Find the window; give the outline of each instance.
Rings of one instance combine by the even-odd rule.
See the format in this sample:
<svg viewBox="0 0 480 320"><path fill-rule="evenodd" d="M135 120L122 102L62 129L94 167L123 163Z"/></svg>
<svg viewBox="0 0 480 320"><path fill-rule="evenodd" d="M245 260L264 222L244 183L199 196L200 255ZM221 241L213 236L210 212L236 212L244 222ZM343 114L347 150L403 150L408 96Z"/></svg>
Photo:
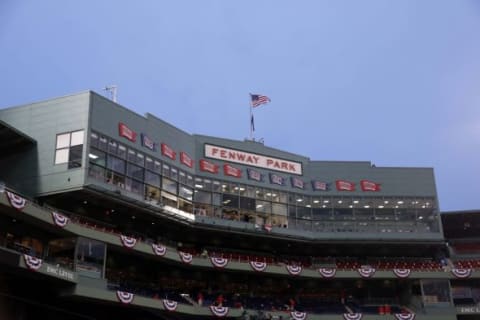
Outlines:
<svg viewBox="0 0 480 320"><path fill-rule="evenodd" d="M57 134L56 139L55 164L61 164L68 163L68 169L74 168L81 167L82 163L83 146L84 138L84 130L78 130L80 131L68 132L70 133Z"/></svg>

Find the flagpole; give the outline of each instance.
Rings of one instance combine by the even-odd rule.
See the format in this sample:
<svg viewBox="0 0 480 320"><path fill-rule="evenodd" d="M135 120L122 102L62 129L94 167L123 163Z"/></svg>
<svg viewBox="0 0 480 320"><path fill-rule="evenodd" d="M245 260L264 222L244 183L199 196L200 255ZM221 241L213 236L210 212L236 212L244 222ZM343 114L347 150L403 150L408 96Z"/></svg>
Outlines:
<svg viewBox="0 0 480 320"><path fill-rule="evenodd" d="M252 104L251 99L252 101L251 95L250 93L250 115L249 119L250 127L250 139L252 142L253 138L253 134L252 117L253 117Z"/></svg>

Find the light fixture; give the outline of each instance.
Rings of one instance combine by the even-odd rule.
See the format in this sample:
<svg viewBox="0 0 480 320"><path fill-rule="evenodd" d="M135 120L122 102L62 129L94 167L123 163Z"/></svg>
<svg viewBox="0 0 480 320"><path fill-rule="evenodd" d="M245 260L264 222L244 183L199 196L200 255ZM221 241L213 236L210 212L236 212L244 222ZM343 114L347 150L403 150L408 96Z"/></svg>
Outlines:
<svg viewBox="0 0 480 320"><path fill-rule="evenodd" d="M312 206L309 204L307 205L305 206L309 208Z"/></svg>
<svg viewBox="0 0 480 320"><path fill-rule="evenodd" d="M383 205L379 205L379 206L377 207L381 209L385 207Z"/></svg>
<svg viewBox="0 0 480 320"><path fill-rule="evenodd" d="M405 202L401 201L397 201L398 204L403 204Z"/></svg>
<svg viewBox="0 0 480 320"><path fill-rule="evenodd" d="M343 201L341 200L336 201L340 204L342 204Z"/></svg>
<svg viewBox="0 0 480 320"><path fill-rule="evenodd" d="M385 200L384 203L387 204L390 202L387 200Z"/></svg>
<svg viewBox="0 0 480 320"><path fill-rule="evenodd" d="M89 158L94 159L96 159L100 157L94 154L90 153L89 154Z"/></svg>
<svg viewBox="0 0 480 320"><path fill-rule="evenodd" d="M314 200L313 203L317 204L318 202L319 204L319 200Z"/></svg>
<svg viewBox="0 0 480 320"><path fill-rule="evenodd" d="M322 205L322 208L326 208L326 205Z"/></svg>
<svg viewBox="0 0 480 320"><path fill-rule="evenodd" d="M354 200L353 202L354 204L358 204L360 202L358 200Z"/></svg>
<svg viewBox="0 0 480 320"><path fill-rule="evenodd" d="M370 206L368 205L364 205L364 208L370 208Z"/></svg>
<svg viewBox="0 0 480 320"><path fill-rule="evenodd" d="M349 205L349 208L353 208L353 205Z"/></svg>
<svg viewBox="0 0 480 320"><path fill-rule="evenodd" d="M259 205L256 205L257 210L258 209L263 207L263 205L261 204L257 204Z"/></svg>
<svg viewBox="0 0 480 320"><path fill-rule="evenodd" d="M295 201L299 202L302 202L304 200L300 198Z"/></svg>
<svg viewBox="0 0 480 320"><path fill-rule="evenodd" d="M329 200L324 200L323 202L325 203L329 203Z"/></svg>
<svg viewBox="0 0 480 320"><path fill-rule="evenodd" d="M195 187L198 188L203 188L203 185L197 184L195 184Z"/></svg>

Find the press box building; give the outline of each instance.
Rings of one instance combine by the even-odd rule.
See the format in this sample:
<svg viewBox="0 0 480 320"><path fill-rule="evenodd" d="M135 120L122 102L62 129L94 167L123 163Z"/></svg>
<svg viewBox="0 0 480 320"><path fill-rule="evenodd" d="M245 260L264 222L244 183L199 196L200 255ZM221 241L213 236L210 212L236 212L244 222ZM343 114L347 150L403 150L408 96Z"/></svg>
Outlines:
<svg viewBox="0 0 480 320"><path fill-rule="evenodd" d="M0 250L3 274L0 284L9 293L0 300L5 317L15 319L15 312L22 310L24 318L33 317L32 310L48 313L52 319L67 314L72 318L132 317L158 319L225 317L298 319L457 319L457 314L450 292L449 279L474 279L480 275L473 270L452 268L442 229L433 169L377 167L366 161L321 161L269 147L256 141L241 141L187 133L150 114L143 116L90 91L59 98L0 110L0 177L5 186L0 197ZM55 300L47 300L40 290L27 290L32 282L44 284ZM55 313L58 300L69 307Z"/></svg>

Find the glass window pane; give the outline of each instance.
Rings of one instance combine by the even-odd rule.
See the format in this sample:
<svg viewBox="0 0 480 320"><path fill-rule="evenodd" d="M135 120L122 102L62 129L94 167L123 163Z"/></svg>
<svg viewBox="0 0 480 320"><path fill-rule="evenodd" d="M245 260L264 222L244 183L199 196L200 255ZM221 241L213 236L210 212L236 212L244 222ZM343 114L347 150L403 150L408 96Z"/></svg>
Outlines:
<svg viewBox="0 0 480 320"><path fill-rule="evenodd" d="M102 150L107 150L107 138L102 136L101 136L99 140L98 147Z"/></svg>
<svg viewBox="0 0 480 320"><path fill-rule="evenodd" d="M70 146L83 145L84 139L84 130L79 130L81 131L76 131L71 133L71 141Z"/></svg>
<svg viewBox="0 0 480 320"><path fill-rule="evenodd" d="M195 190L194 195L194 201L200 203L210 204L211 202L211 193Z"/></svg>
<svg viewBox="0 0 480 320"><path fill-rule="evenodd" d="M143 168L132 164L128 163L127 168L127 175L138 180L143 181Z"/></svg>
<svg viewBox="0 0 480 320"><path fill-rule="evenodd" d="M113 140L110 140L108 144L108 151L113 154L116 154L117 150L117 142Z"/></svg>
<svg viewBox="0 0 480 320"><path fill-rule="evenodd" d="M145 183L155 186L159 187L160 185L160 176L147 170L145 173Z"/></svg>
<svg viewBox="0 0 480 320"><path fill-rule="evenodd" d="M117 154L120 158L125 159L126 157L127 150L126 146L119 144L118 145Z"/></svg>
<svg viewBox="0 0 480 320"><path fill-rule="evenodd" d="M56 145L56 149L63 148L65 148L69 146L70 140L70 133L65 133L67 134L63 134L57 135Z"/></svg>
<svg viewBox="0 0 480 320"><path fill-rule="evenodd" d="M108 154L107 163L107 167L112 170L123 174L125 173L125 161L113 156L109 155Z"/></svg>
<svg viewBox="0 0 480 320"><path fill-rule="evenodd" d="M181 186L179 189L179 196L183 198L191 201L193 198L193 190L190 188L184 187L186 186Z"/></svg>
<svg viewBox="0 0 480 320"><path fill-rule="evenodd" d="M174 194L177 194L177 184L176 182L166 178L163 178L162 181L162 189Z"/></svg>
<svg viewBox="0 0 480 320"><path fill-rule="evenodd" d="M92 132L91 134L90 141L90 146L98 147L96 146L98 146L98 142L99 138L97 133Z"/></svg>
<svg viewBox="0 0 480 320"><path fill-rule="evenodd" d="M56 150L55 157L55 164L60 164L69 162L68 161L69 149L68 148L64 149Z"/></svg>
<svg viewBox="0 0 480 320"><path fill-rule="evenodd" d="M82 163L82 157L83 149L83 145L77 145L72 147L71 146L69 153L69 164L68 168L74 168L81 167Z"/></svg>
<svg viewBox="0 0 480 320"><path fill-rule="evenodd" d="M128 149L128 153L127 160L131 162L135 162L136 158L136 152L134 150L130 149Z"/></svg>

